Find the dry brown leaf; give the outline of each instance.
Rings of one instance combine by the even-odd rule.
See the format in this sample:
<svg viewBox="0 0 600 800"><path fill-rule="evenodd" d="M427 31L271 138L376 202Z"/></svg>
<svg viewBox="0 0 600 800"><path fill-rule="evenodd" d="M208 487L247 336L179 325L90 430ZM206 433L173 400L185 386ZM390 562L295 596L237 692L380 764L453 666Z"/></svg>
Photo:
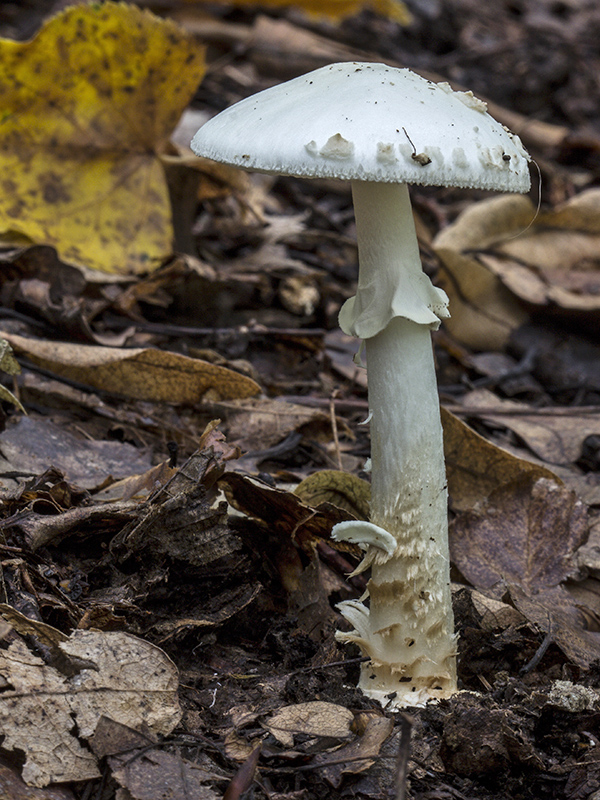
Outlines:
<svg viewBox="0 0 600 800"><path fill-rule="evenodd" d="M328 702L320 701L313 701L305 703L283 707L263 724L266 729L283 745L291 748L294 744L294 736L301 734L346 740L352 738L350 727L354 718L353 713L345 707Z"/></svg>
<svg viewBox="0 0 600 800"><path fill-rule="evenodd" d="M262 590L261 586L257 584L248 584L228 590L208 601L203 598L196 609L191 606L187 609L188 617L175 617L163 622L156 623L153 627L154 632L160 636L160 643L164 644L168 640L182 636L194 631L203 633L206 629L217 628L249 606L258 597Z"/></svg>
<svg viewBox="0 0 600 800"><path fill-rule="evenodd" d="M111 756L109 760L113 778L128 792L127 796L135 800L157 800L161 798L193 798L193 800L218 800L223 796L204 785L212 776L201 766L181 757L178 753L172 753L156 748L150 749L146 748L130 751L121 755Z"/></svg>
<svg viewBox="0 0 600 800"><path fill-rule="evenodd" d="M577 568L575 552L585 542L587 535L587 509L574 493L552 481L530 478L501 486L476 508L458 516L451 525L450 540L451 558L461 572L477 589L499 600L507 591L520 612L550 635L553 639L574 662L585 668L600 657L600 634L597 627L590 627L589 617L594 617L593 611L587 614L562 585Z"/></svg>
<svg viewBox="0 0 600 800"><path fill-rule="evenodd" d="M107 489L97 493L95 497L104 501L109 499L114 501L121 500L128 501L132 499L145 499L156 490L165 485L174 475L176 471L168 462L161 462L142 473L130 476L114 483Z"/></svg>
<svg viewBox="0 0 600 800"><path fill-rule="evenodd" d="M0 797L4 800L76 800L75 796L70 788L53 786L45 789L35 788L27 785L22 779L18 771L5 764L0 764Z"/></svg>
<svg viewBox="0 0 600 800"><path fill-rule="evenodd" d="M95 756L77 739L91 737L102 714L133 727L145 726L160 734L168 734L178 722L180 713L177 697L177 672L171 661L157 647L127 634L90 631L75 631L70 638L57 644L66 656L88 665L69 676L61 673L31 652L21 640L14 641L7 650L0 651L0 673L8 686L0 698L0 717L5 749L25 751L26 756L22 776L27 783L40 787L56 782L80 781L94 778L100 775ZM73 733L74 719L77 725L77 735Z"/></svg>
<svg viewBox="0 0 600 800"><path fill-rule="evenodd" d="M99 485L110 476L117 478L147 471L151 463L149 454L126 442L91 440L72 432L72 424L69 428L46 417L42 418L32 414L26 417L11 419L0 436L2 455L0 459L0 469L4 472L12 471L35 474L41 473L51 466L61 470L69 481L89 489Z"/></svg>
<svg viewBox="0 0 600 800"><path fill-rule="evenodd" d="M451 507L456 511L469 509L487 497L497 488L505 483L524 480L530 476L534 478L544 478L561 483L554 473L542 466L518 457L492 443L476 432L442 406L442 419L444 434L444 449Z"/></svg>
<svg viewBox="0 0 600 800"><path fill-rule="evenodd" d="M553 210L535 215L535 208L528 197L504 196L474 204L461 214L454 224L442 231L434 241L434 248L444 263L440 283L451 298L452 319L445 323L452 334L463 343L478 349L503 349L511 331L527 320L527 313L520 303L580 317L592 323L600 307L600 189L589 189Z"/></svg>
<svg viewBox="0 0 600 800"><path fill-rule="evenodd" d="M600 419L598 413L585 413L585 408L578 411L577 407L563 409L563 414L545 414L543 409L537 410L521 403L497 398L494 394L486 390L477 390L466 394L462 401L466 409L472 409L474 415L511 430L524 440L533 453L543 461L551 465L565 465L574 463L580 458L584 439L591 434L600 434Z"/></svg>
<svg viewBox="0 0 600 800"><path fill-rule="evenodd" d="M600 661L600 618L576 601L562 585L532 595L517 586L510 586L509 591L512 602L521 613L542 630L551 636L553 641L561 648L571 661L584 669L588 669L592 663Z"/></svg>
<svg viewBox="0 0 600 800"><path fill-rule="evenodd" d="M321 504L320 508L316 509L304 503L293 493L271 487L260 480L228 471L219 482L230 504L239 511L254 519L260 520L273 529L283 532L294 540L311 557L314 552L314 547L319 541L328 540L329 544L337 549L359 553L359 549L355 546L329 541L330 530L333 525L353 517L348 512L327 503Z"/></svg>
<svg viewBox="0 0 600 800"><path fill-rule="evenodd" d="M480 625L483 631L505 630L511 627L516 627L524 622L524 616L512 605L488 596L475 590L471 590L470 594L471 600L475 609L481 617L480 621Z"/></svg>
<svg viewBox="0 0 600 800"><path fill-rule="evenodd" d="M587 510L574 493L547 479L530 478L505 484L490 494L486 502L479 504L477 508L460 514L452 525L451 548L452 558L463 574L477 588L501 598L507 584L519 586L531 594L556 586L566 579L575 568L573 557L575 550L585 541L587 534Z"/></svg>
<svg viewBox="0 0 600 800"><path fill-rule="evenodd" d="M127 524L137 514L139 505L137 501L130 502L118 501L117 502L83 506L69 509L55 515L30 511L24 512L14 524L15 529L22 536L24 541L31 550L35 551L50 544L56 545L64 538L75 533L81 534L82 529L92 535L96 532L105 535L116 526Z"/></svg>
<svg viewBox="0 0 600 800"><path fill-rule="evenodd" d="M17 351L26 355L33 363L67 379L86 384L97 389L131 398L169 403L192 404L200 402L209 391L215 399L244 398L260 393L260 387L251 379L229 369L174 353L157 349L135 348L113 348L29 339L13 334L1 334L6 338Z"/></svg>
<svg viewBox="0 0 600 800"><path fill-rule="evenodd" d="M245 451L262 453L283 440L293 431L309 435L314 435L317 439L324 430L330 439L331 421L329 416L321 411L297 404L269 398L259 398L244 400L236 400L226 403L218 403L213 406L216 412L227 418L227 438Z"/></svg>
<svg viewBox="0 0 600 800"><path fill-rule="evenodd" d="M470 347L482 350L503 350L511 331L527 320L527 313L503 285L499 277L489 271L479 260L478 253L490 249L507 238L524 230L533 218L535 211L529 199L519 195L504 195L470 205L454 223L441 231L432 244L443 264L437 283L447 292L450 299L451 318L445 321L445 326L455 338Z"/></svg>
<svg viewBox="0 0 600 800"><path fill-rule="evenodd" d="M237 553L241 548L241 541L228 528L225 510L226 503L213 504L216 493L214 485L224 470L222 464L227 458L226 447L219 442L220 432L209 429L201 439L201 449L195 452L150 498L140 509L135 519L112 540L111 548L114 555L124 560L134 553L148 562L165 557L197 566L207 566L227 556ZM223 453L215 453L215 446L223 446Z"/></svg>
<svg viewBox="0 0 600 800"><path fill-rule="evenodd" d="M217 800L217 795L203 784L212 779L222 780L225 776L204 753L196 754L194 765L179 754L165 752L158 738L147 731L143 733L106 717L101 717L89 744L98 759L106 758L114 779L129 792L124 797L139 800L165 800L172 797L199 800ZM117 798L122 795L117 791Z"/></svg>
<svg viewBox="0 0 600 800"><path fill-rule="evenodd" d="M323 776L332 787L339 788L345 774L358 774L370 768L379 755L383 744L393 731L394 725L391 719L379 716L374 716L369 719L362 734L354 740L331 753L323 754L317 754L313 762L321 767Z"/></svg>
<svg viewBox="0 0 600 800"><path fill-rule="evenodd" d="M570 311L597 312L600 307L600 189L590 189L575 196L553 210L540 213L532 227L520 235L502 242L495 252L480 254L481 262L492 272L518 297L537 306Z"/></svg>

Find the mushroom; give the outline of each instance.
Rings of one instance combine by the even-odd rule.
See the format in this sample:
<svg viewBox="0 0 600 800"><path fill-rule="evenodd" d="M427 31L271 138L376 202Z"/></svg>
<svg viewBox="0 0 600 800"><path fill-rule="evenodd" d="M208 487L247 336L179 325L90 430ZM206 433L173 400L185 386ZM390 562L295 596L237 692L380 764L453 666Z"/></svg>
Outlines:
<svg viewBox="0 0 600 800"><path fill-rule="evenodd" d="M367 552L356 572L371 567L367 603L353 599L338 606L355 630L337 635L340 640L357 643L370 660L363 665L359 686L369 696L395 707L421 705L431 699L448 697L456 691L456 647L450 589L447 520L447 494L439 404L430 332L448 315L446 293L434 287L422 269L407 183L527 192L530 185L527 154L518 138L488 115L485 104L468 92L454 92L448 84L428 81L410 71L372 63L341 63L327 66L244 99L207 122L194 137L191 148L199 155L249 170L302 177L349 179L352 186L360 266L357 293L342 306L339 319L342 330L365 340L371 432L372 492L370 522L345 522L334 527L332 537L359 543Z"/></svg>

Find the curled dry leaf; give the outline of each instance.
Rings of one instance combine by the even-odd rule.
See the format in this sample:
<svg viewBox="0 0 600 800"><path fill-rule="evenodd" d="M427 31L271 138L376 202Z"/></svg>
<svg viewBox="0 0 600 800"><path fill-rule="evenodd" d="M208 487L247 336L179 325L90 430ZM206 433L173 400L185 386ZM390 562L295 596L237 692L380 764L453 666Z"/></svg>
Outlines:
<svg viewBox="0 0 600 800"><path fill-rule="evenodd" d="M113 348L29 339L13 334L3 334L18 352L25 354L33 363L67 379L86 384L97 389L131 398L159 402L186 404L197 404L209 391L214 399L244 398L259 394L260 388L255 381L230 369L178 354L157 349L141 348Z"/></svg>
<svg viewBox="0 0 600 800"><path fill-rule="evenodd" d="M160 798L193 798L193 800L219 800L222 796L204 784L211 777L203 766L181 758L178 754L166 752L157 748L149 749L146 747L113 756L109 759L113 777L124 789L123 797L135 800L152 800Z"/></svg>
<svg viewBox="0 0 600 800"><path fill-rule="evenodd" d="M452 335L469 347L484 350L502 350L512 331L527 320L528 316L497 276L491 273L478 259L478 251L489 249L506 238L524 229L532 220L534 211L528 198L518 195L505 195L476 203L468 207L453 224L441 231L432 244L443 264L437 282L446 292L450 299L451 318L445 321L445 325Z"/></svg>
<svg viewBox="0 0 600 800"><path fill-rule="evenodd" d="M486 498L498 487L508 482L544 478L560 484L561 480L547 468L518 457L489 441L475 431L446 409L441 407L444 436L444 449L451 507L456 511L469 509Z"/></svg>
<svg viewBox="0 0 600 800"><path fill-rule="evenodd" d="M353 517L350 513L327 503L321 504L319 509L312 508L293 493L271 487L259 480L233 472L227 472L219 482L230 504L237 510L254 519L260 520L273 529L284 533L291 538L311 557L314 553L314 546L321 540L328 540L329 544L337 549L350 551L358 555L360 551L357 546L329 540L329 534L333 525Z"/></svg>
<svg viewBox="0 0 600 800"><path fill-rule="evenodd" d="M600 433L600 422L597 412L586 413L585 408L579 409L575 407L562 410L563 414L554 414L544 413L544 409L536 409L515 401L499 399L491 392L484 390L476 390L463 397L463 404L466 409L472 409L475 415L511 430L524 440L533 453L548 464L565 465L575 463L581 456L583 442L587 436Z"/></svg>
<svg viewBox="0 0 600 800"><path fill-rule="evenodd" d="M433 244L443 263L440 282L451 298L452 318L446 324L455 337L469 346L480 349L502 349L512 331L525 321L528 315L523 305L565 314L591 324L600 307L600 189L591 189L576 196L555 209L535 216L535 208L529 198L520 196L503 196L472 205L450 226L441 232Z"/></svg>
<svg viewBox="0 0 600 800"><path fill-rule="evenodd" d="M146 726L155 733L168 734L181 718L177 695L178 678L175 666L159 648L127 634L76 630L69 639L57 645L69 657L87 665L71 675L65 675L31 652L22 640L16 640L6 650L0 651L0 673L7 687L0 698L0 723L4 735L3 748L25 752L23 778L29 784L42 787L54 782L80 781L100 776L96 759L81 739L89 739L103 714L132 727Z"/></svg>
<svg viewBox="0 0 600 800"><path fill-rule="evenodd" d="M313 474L302 481L296 488L294 492L302 501L314 507L318 507L322 503L330 503L353 514L358 519L368 519L370 502L370 485L365 481L349 473L335 470L323 470Z"/></svg>
<svg viewBox="0 0 600 800"><path fill-rule="evenodd" d="M159 155L204 72L203 53L193 39L175 25L127 3L75 4L48 21L33 40L23 43L6 40L0 41L0 57L2 61L0 155L3 189L0 193L0 229L9 240L16 233L36 242L54 245L64 261L114 273L137 273L155 268L172 250L173 235L168 187Z"/></svg>

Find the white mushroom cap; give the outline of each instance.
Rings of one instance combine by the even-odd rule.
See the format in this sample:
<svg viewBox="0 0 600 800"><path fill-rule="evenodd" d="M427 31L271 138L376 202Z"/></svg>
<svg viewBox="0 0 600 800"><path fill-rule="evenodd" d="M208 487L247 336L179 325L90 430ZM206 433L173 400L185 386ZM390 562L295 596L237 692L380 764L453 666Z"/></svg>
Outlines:
<svg viewBox="0 0 600 800"><path fill-rule="evenodd" d="M468 92L455 92L445 83L435 84L409 71L380 64L351 62L329 65L259 93L237 103L210 120L198 131L191 144L195 154L249 170L305 177L323 177L367 181L409 183L526 192L530 185L528 155L517 136L512 134L487 113L485 104Z"/></svg>

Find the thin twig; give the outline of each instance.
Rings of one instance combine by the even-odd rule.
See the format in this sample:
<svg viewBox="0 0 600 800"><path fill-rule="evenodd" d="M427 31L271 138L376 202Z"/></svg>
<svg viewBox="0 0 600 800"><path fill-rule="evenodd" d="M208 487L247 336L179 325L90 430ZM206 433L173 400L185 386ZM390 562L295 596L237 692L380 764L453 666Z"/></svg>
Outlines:
<svg viewBox="0 0 600 800"><path fill-rule="evenodd" d="M400 712L399 716L400 736L399 749L397 763L395 790L395 800L405 800L406 796L408 772L408 765L411 748L411 736L413 724L412 718L408 715Z"/></svg>
<svg viewBox="0 0 600 800"><path fill-rule="evenodd" d="M332 432L338 469L341 471L343 470L339 441L337 422L335 406L335 399L338 391L334 389L329 400L329 408Z"/></svg>

